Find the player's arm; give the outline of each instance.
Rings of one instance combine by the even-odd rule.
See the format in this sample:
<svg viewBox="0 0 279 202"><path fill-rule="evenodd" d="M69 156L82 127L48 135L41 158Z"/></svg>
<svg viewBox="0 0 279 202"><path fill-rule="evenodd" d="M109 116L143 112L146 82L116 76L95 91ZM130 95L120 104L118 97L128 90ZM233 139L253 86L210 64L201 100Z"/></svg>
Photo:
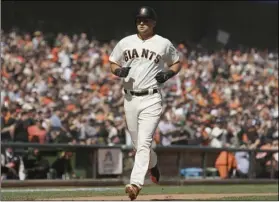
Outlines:
<svg viewBox="0 0 279 202"><path fill-rule="evenodd" d="M176 62L169 67L169 71L172 71L174 75L173 76L177 74L178 74L181 69L181 65L180 61L178 61Z"/></svg>
<svg viewBox="0 0 279 202"><path fill-rule="evenodd" d="M159 83L163 83L167 81L169 79L176 75L181 69L180 59L178 53L178 52L171 42L169 42L169 44L167 48L165 60L169 67L170 68L166 71L159 72L155 77L155 78Z"/></svg>
<svg viewBox="0 0 279 202"><path fill-rule="evenodd" d="M115 63L111 61L110 62L110 68L112 73L115 74L116 69L121 68L121 66L120 65Z"/></svg>
<svg viewBox="0 0 279 202"><path fill-rule="evenodd" d="M129 72L129 71L131 67L122 67L119 65L113 62L110 62L110 66L111 72L115 75L119 77L124 77L128 76Z"/></svg>
<svg viewBox="0 0 279 202"><path fill-rule="evenodd" d="M129 70L130 72L130 67L123 67L120 65L123 58L123 51L121 47L120 41L115 47L112 52L109 58L110 64L110 68L112 73L117 76L120 77L124 77L128 76Z"/></svg>

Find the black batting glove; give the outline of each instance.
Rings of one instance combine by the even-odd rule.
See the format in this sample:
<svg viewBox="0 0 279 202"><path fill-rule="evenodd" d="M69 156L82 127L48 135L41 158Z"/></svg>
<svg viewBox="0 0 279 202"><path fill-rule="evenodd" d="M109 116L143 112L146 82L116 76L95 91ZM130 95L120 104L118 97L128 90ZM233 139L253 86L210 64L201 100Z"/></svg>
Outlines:
<svg viewBox="0 0 279 202"><path fill-rule="evenodd" d="M116 76L125 78L126 77L127 77L131 68L132 67L120 67L122 68L117 68L114 73Z"/></svg>
<svg viewBox="0 0 279 202"><path fill-rule="evenodd" d="M171 70L169 70L165 72L159 72L155 77L155 79L158 81L156 82L162 83L166 82L166 81L175 75L175 72Z"/></svg>

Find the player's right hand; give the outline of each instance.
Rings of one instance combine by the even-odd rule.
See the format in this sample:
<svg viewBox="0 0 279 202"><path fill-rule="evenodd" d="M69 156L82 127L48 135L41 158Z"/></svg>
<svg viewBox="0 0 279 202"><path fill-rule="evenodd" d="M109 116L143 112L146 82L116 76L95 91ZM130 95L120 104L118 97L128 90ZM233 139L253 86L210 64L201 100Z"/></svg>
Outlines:
<svg viewBox="0 0 279 202"><path fill-rule="evenodd" d="M132 67L120 67L122 68L117 68L115 71L115 75L121 77L125 77L123 78L127 77L131 68Z"/></svg>

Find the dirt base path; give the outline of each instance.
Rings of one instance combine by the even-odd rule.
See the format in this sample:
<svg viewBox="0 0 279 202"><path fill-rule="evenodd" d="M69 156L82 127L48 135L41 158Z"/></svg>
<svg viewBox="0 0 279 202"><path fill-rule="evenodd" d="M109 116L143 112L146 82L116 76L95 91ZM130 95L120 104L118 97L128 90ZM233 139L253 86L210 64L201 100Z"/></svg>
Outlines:
<svg viewBox="0 0 279 202"><path fill-rule="evenodd" d="M235 193L231 194L170 194L150 195L139 195L137 199L139 201L144 201L142 200L150 201L155 200L153 201L160 200L187 200L194 199L192 200L205 199L216 199L226 197L230 197L251 196L261 196L274 195L278 195L278 193L240 193L238 194ZM110 200L117 201L130 201L128 197L126 196L95 196L93 197L84 197L66 198L50 199L53 200L69 200L96 201L94 200L101 201L112 201Z"/></svg>

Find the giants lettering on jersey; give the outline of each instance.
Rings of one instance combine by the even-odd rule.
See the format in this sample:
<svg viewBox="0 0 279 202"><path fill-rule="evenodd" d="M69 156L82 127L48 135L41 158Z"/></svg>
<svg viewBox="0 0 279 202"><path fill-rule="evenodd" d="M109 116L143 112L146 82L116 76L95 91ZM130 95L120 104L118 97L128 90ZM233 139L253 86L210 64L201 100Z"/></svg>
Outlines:
<svg viewBox="0 0 279 202"><path fill-rule="evenodd" d="M154 52L147 49L142 49L142 52L139 54L136 49L131 49L133 50L128 50L124 51L124 59L126 63L129 60L141 57L141 58L145 58L149 60L153 60L156 65L159 61L160 61L161 57L162 56Z"/></svg>

